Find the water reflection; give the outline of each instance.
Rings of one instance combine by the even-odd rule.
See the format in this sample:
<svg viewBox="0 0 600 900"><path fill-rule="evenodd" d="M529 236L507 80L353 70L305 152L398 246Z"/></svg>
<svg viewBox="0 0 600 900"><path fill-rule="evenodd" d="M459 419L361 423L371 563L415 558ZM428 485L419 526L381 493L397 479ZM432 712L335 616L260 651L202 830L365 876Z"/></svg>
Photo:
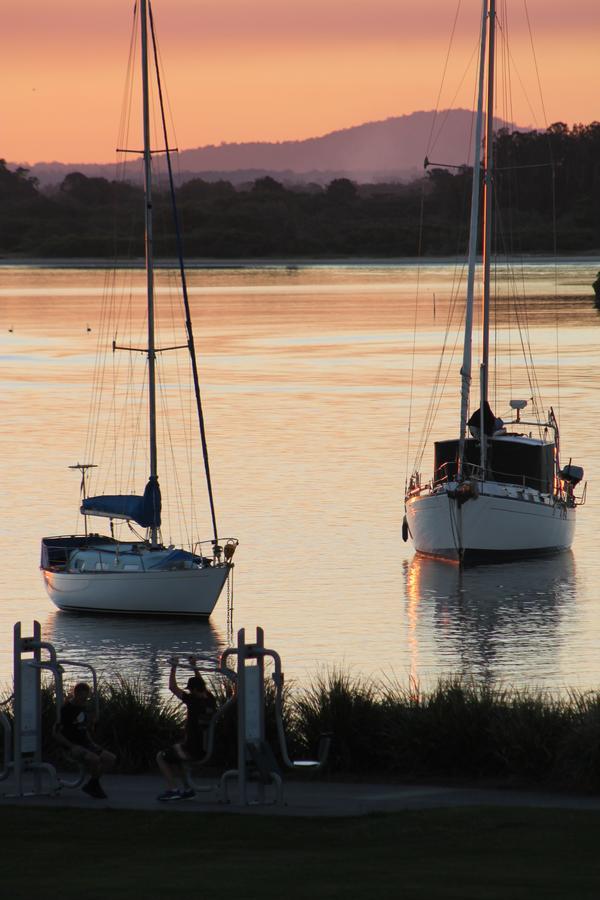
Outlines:
<svg viewBox="0 0 600 900"><path fill-rule="evenodd" d="M409 640L412 657L412 675L419 677L419 641L423 626L431 631L438 653L445 662L445 671L475 676L479 679L508 682L528 676L537 683L542 682L544 670L556 672L562 642L561 621L566 607L576 594L575 560L572 551L551 557L508 564L462 568L454 564L416 556L405 568Z"/></svg>
<svg viewBox="0 0 600 900"><path fill-rule="evenodd" d="M139 677L154 689L165 689L168 677L168 658L174 654L181 656L195 654L200 661L200 667L213 667L227 642L210 621L170 621L161 619L126 617L120 618L62 613L57 611L50 614L43 627L44 637L55 645L61 657L83 660L94 666L98 672L108 677L118 673L129 678Z"/></svg>
<svg viewBox="0 0 600 900"><path fill-rule="evenodd" d="M408 602L400 588L397 537L402 513L395 498L416 448L407 449L407 421L424 422L454 291L454 266L437 261L419 270L415 265L304 268L292 273L277 269L195 269L190 284L195 325L203 338L203 380L211 413L210 447L222 526L241 540L236 578L236 612L240 626L264 625L269 643L282 653L286 674L304 684L328 664L378 677L392 670L403 684L410 669L428 684L453 671L483 672L520 684L539 684L561 690L596 686L600 677L597 534L600 530L600 508L594 494L580 513L576 543L576 597L572 558L465 572L459 586L457 570L423 561L407 564ZM0 686L12 678L12 629L15 621L40 620L49 639L110 673L116 669L166 683L166 656L197 648L215 656L227 640L224 607L217 610L216 625L74 618L52 612L37 570L40 535L76 529L76 486L68 466L80 458L89 415L88 404L105 271L0 267L1 282L0 383L3 405L3 456L11 461L11 478L4 478L2 600L0 611ZM546 267L537 261L525 267L527 290L546 300L531 300L528 312L542 393L556 395L556 321L560 323L561 432L589 472L600 467L595 412L600 385L600 367L589 364L596 358L599 321L589 296L595 273L587 259ZM440 404L436 427L441 435L456 428L454 401ZM375 524L384 553L374 552L378 542L365 543ZM419 285L418 331L413 340L417 278ZM34 490L42 478L52 480L51 491ZM310 581L298 576L310 559ZM270 578L255 560L269 560ZM142 271L134 272L134 282L141 290ZM142 322L142 293L136 323ZM436 319L430 299L436 293Z"/></svg>

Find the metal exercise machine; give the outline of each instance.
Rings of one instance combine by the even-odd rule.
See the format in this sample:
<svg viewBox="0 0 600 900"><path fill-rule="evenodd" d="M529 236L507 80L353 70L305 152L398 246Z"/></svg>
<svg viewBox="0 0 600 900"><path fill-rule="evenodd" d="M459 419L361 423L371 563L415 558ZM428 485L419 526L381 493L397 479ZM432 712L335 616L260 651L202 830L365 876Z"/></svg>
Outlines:
<svg viewBox="0 0 600 900"><path fill-rule="evenodd" d="M7 779L10 775L14 776L14 793L7 795L20 797L56 793L62 787L79 788L86 775L80 765L74 779L68 779L58 773L52 764L44 762L42 758L42 711L41 678L42 671L49 671L54 678L56 718L58 724L63 701L63 674L65 666L82 667L90 673L93 684L93 698L98 712L97 676L92 666L78 660L59 659L53 644L41 640L41 625L34 620L32 637L23 637L21 622L17 622L14 627L13 655L14 665L13 723L6 714L0 711L0 725L3 731L4 764L0 774L0 781ZM32 775L32 784L26 790L25 775ZM44 791L44 779L48 785Z"/></svg>
<svg viewBox="0 0 600 900"><path fill-rule="evenodd" d="M227 648L221 656L220 671L237 684L237 695L238 761L237 769L226 771L221 778L221 800L229 803L228 782L237 778L239 805L245 805L266 803L266 787L272 785L275 789L275 800L270 802L283 803L283 784L280 769L272 749L265 737L265 659L270 658L275 666L271 677L275 686L275 715L280 756L287 769L317 771L323 767L327 759L331 740L330 735L323 735L319 747L318 760L292 761L289 757L283 722L282 706L284 678L279 653L264 646L264 630L257 626L255 643L246 643L244 628L238 631L237 648ZM255 799L250 799L249 785L256 781L257 787ZM237 658L237 672L226 664L231 657Z"/></svg>
<svg viewBox="0 0 600 900"><path fill-rule="evenodd" d="M218 724L225 716L227 712L236 701L235 690L226 701L219 707L211 718L206 731L203 756L199 759L189 760L182 759L181 764L183 771L183 776L186 786L198 793L215 793L219 798L219 783L208 785L195 779L196 771L209 764L214 753L216 732ZM198 658L195 666L189 665L192 672L198 671L204 676L221 676L225 674L226 679L231 680L231 673L222 673L220 669L214 665L208 665ZM169 664L173 664L173 656L169 660Z"/></svg>

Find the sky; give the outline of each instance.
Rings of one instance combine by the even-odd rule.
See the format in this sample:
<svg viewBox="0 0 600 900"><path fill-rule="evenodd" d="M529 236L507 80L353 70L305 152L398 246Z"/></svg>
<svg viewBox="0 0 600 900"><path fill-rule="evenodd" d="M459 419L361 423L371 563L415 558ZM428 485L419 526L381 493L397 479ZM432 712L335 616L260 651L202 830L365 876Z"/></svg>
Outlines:
<svg viewBox="0 0 600 900"><path fill-rule="evenodd" d="M153 8L178 148L183 149L224 142L279 141L317 136L333 130L421 110L473 105L470 74L479 30L482 0L219 0L154 0ZM114 162L131 31L134 0L0 0L1 19L0 40L0 156L11 162ZM506 116L521 125L543 127L556 121L589 123L600 118L598 60L599 0L507 0L511 19L504 18L505 0L498 0L503 35L508 34L514 67L512 104ZM453 50L440 93L450 37L455 22ZM527 13L534 39L535 64L531 53Z"/></svg>

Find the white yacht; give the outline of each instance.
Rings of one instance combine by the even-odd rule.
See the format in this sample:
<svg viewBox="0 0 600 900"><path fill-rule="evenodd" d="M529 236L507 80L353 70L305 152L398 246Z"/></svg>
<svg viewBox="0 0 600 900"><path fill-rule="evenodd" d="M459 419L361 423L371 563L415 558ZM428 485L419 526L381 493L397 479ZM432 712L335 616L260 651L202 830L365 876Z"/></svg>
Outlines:
<svg viewBox="0 0 600 900"><path fill-rule="evenodd" d="M407 484L403 538L412 540L418 553L467 563L482 560L506 560L565 550L571 546L575 531L576 509L586 496L576 497L575 488L583 479L583 469L570 461L562 465L558 424L552 407L545 418L526 414L527 401L506 398L511 411L510 421L503 421L492 412L489 395L490 372L490 287L492 230L495 186L493 125L496 22L496 0L484 0L482 13L477 112L475 129L463 354L462 358L460 415L455 438L435 441L432 477L413 471ZM481 355L477 409L470 415L475 280L478 238L483 248L482 274ZM480 182L483 182L483 200L480 204Z"/></svg>

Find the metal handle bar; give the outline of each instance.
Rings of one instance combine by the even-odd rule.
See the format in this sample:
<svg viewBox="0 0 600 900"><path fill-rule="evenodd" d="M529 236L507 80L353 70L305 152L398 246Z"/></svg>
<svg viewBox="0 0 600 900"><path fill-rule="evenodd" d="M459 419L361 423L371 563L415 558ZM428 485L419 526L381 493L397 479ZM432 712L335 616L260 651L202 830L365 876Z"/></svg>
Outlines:
<svg viewBox="0 0 600 900"><path fill-rule="evenodd" d="M96 670L89 664L81 661L66 659L59 659L58 663L60 667L67 665L86 669L91 673L93 686L94 709L95 709L96 716L99 716L99 707L98 682Z"/></svg>
<svg viewBox="0 0 600 900"><path fill-rule="evenodd" d="M0 711L0 725L2 726L3 734L3 763L4 767L0 772L0 781L5 780L8 776L12 768L11 755L11 749L12 727L8 716L4 713Z"/></svg>

